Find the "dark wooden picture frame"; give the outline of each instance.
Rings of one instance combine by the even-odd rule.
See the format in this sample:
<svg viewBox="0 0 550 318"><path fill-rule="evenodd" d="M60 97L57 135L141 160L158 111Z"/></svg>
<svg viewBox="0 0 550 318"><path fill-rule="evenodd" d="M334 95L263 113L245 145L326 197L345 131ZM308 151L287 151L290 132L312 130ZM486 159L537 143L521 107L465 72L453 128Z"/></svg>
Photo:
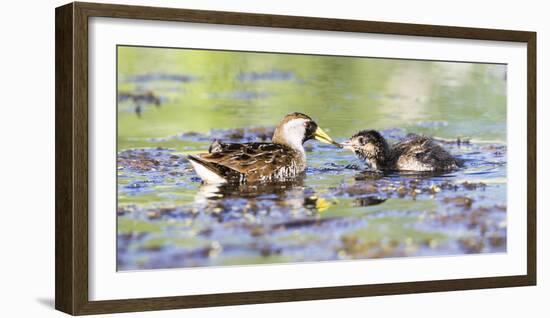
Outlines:
<svg viewBox="0 0 550 318"><path fill-rule="evenodd" d="M56 196L55 241L56 247L55 308L64 312L75 315L233 305L400 294L536 285L536 32L379 22L228 12L207 11L75 2L56 9L56 87ZM89 278L88 273L88 47L88 21L89 17L103 17L219 24L369 33L518 42L527 43L527 150L527 275L363 285L298 289L133 299L121 299L101 301L90 301L88 295Z"/></svg>

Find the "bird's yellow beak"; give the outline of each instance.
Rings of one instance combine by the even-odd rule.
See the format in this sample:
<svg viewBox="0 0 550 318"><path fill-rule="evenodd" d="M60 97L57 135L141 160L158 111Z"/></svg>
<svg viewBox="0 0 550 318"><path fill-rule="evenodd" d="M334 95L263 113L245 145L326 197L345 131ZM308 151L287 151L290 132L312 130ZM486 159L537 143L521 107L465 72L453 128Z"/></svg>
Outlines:
<svg viewBox="0 0 550 318"><path fill-rule="evenodd" d="M314 138L319 141L323 143L331 144L336 145L340 147L340 146L337 142L333 141L331 137L319 127L318 127L314 133Z"/></svg>

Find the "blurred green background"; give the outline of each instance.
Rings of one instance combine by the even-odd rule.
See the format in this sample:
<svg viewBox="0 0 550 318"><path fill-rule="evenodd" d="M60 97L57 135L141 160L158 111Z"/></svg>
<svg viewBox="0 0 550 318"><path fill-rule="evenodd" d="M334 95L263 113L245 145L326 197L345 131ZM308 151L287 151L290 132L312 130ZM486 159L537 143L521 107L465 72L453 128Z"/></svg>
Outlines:
<svg viewBox="0 0 550 318"><path fill-rule="evenodd" d="M146 146L148 138L169 136L184 132L207 132L213 128L231 128L255 126L274 126L287 113L297 111L310 115L335 138L345 138L364 128L384 129L400 127L410 132L424 133L446 138L469 136L476 139L506 141L506 66L501 65L324 56L175 49L119 46L118 51L118 92L152 91L164 98L162 107L158 109L146 107L141 118L133 114L134 103L119 103L118 132L119 149Z"/></svg>

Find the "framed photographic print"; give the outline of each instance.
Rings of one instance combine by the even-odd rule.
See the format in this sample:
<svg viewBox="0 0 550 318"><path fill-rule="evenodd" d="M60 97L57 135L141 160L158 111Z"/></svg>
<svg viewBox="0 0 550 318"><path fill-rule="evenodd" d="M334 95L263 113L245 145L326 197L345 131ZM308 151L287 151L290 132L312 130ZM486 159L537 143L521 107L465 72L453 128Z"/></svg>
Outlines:
<svg viewBox="0 0 550 318"><path fill-rule="evenodd" d="M302 17L83 3L71 3L56 9L56 309L75 315L244 304L536 285L536 33L532 32Z"/></svg>

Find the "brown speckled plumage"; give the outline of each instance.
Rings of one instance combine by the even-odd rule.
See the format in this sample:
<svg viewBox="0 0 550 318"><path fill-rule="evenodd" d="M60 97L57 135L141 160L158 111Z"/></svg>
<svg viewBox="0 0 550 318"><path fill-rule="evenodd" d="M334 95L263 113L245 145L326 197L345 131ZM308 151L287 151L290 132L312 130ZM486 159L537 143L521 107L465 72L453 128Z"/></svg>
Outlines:
<svg viewBox="0 0 550 318"><path fill-rule="evenodd" d="M364 130L354 135L348 142L344 143L344 147L354 152L358 158L359 158L376 170L428 171L447 171L457 169L461 164L460 160L455 158L432 139L428 137L415 135L410 135L407 140L397 143L392 146L388 144L383 136L378 132L374 130Z"/></svg>
<svg viewBox="0 0 550 318"><path fill-rule="evenodd" d="M218 142L211 148L210 153L196 156L189 156L190 160L198 161L214 172L223 176L227 181L234 182L244 182L269 181L279 176L279 179L295 177L305 169L305 157L289 147L272 143L264 143L226 144Z"/></svg>

